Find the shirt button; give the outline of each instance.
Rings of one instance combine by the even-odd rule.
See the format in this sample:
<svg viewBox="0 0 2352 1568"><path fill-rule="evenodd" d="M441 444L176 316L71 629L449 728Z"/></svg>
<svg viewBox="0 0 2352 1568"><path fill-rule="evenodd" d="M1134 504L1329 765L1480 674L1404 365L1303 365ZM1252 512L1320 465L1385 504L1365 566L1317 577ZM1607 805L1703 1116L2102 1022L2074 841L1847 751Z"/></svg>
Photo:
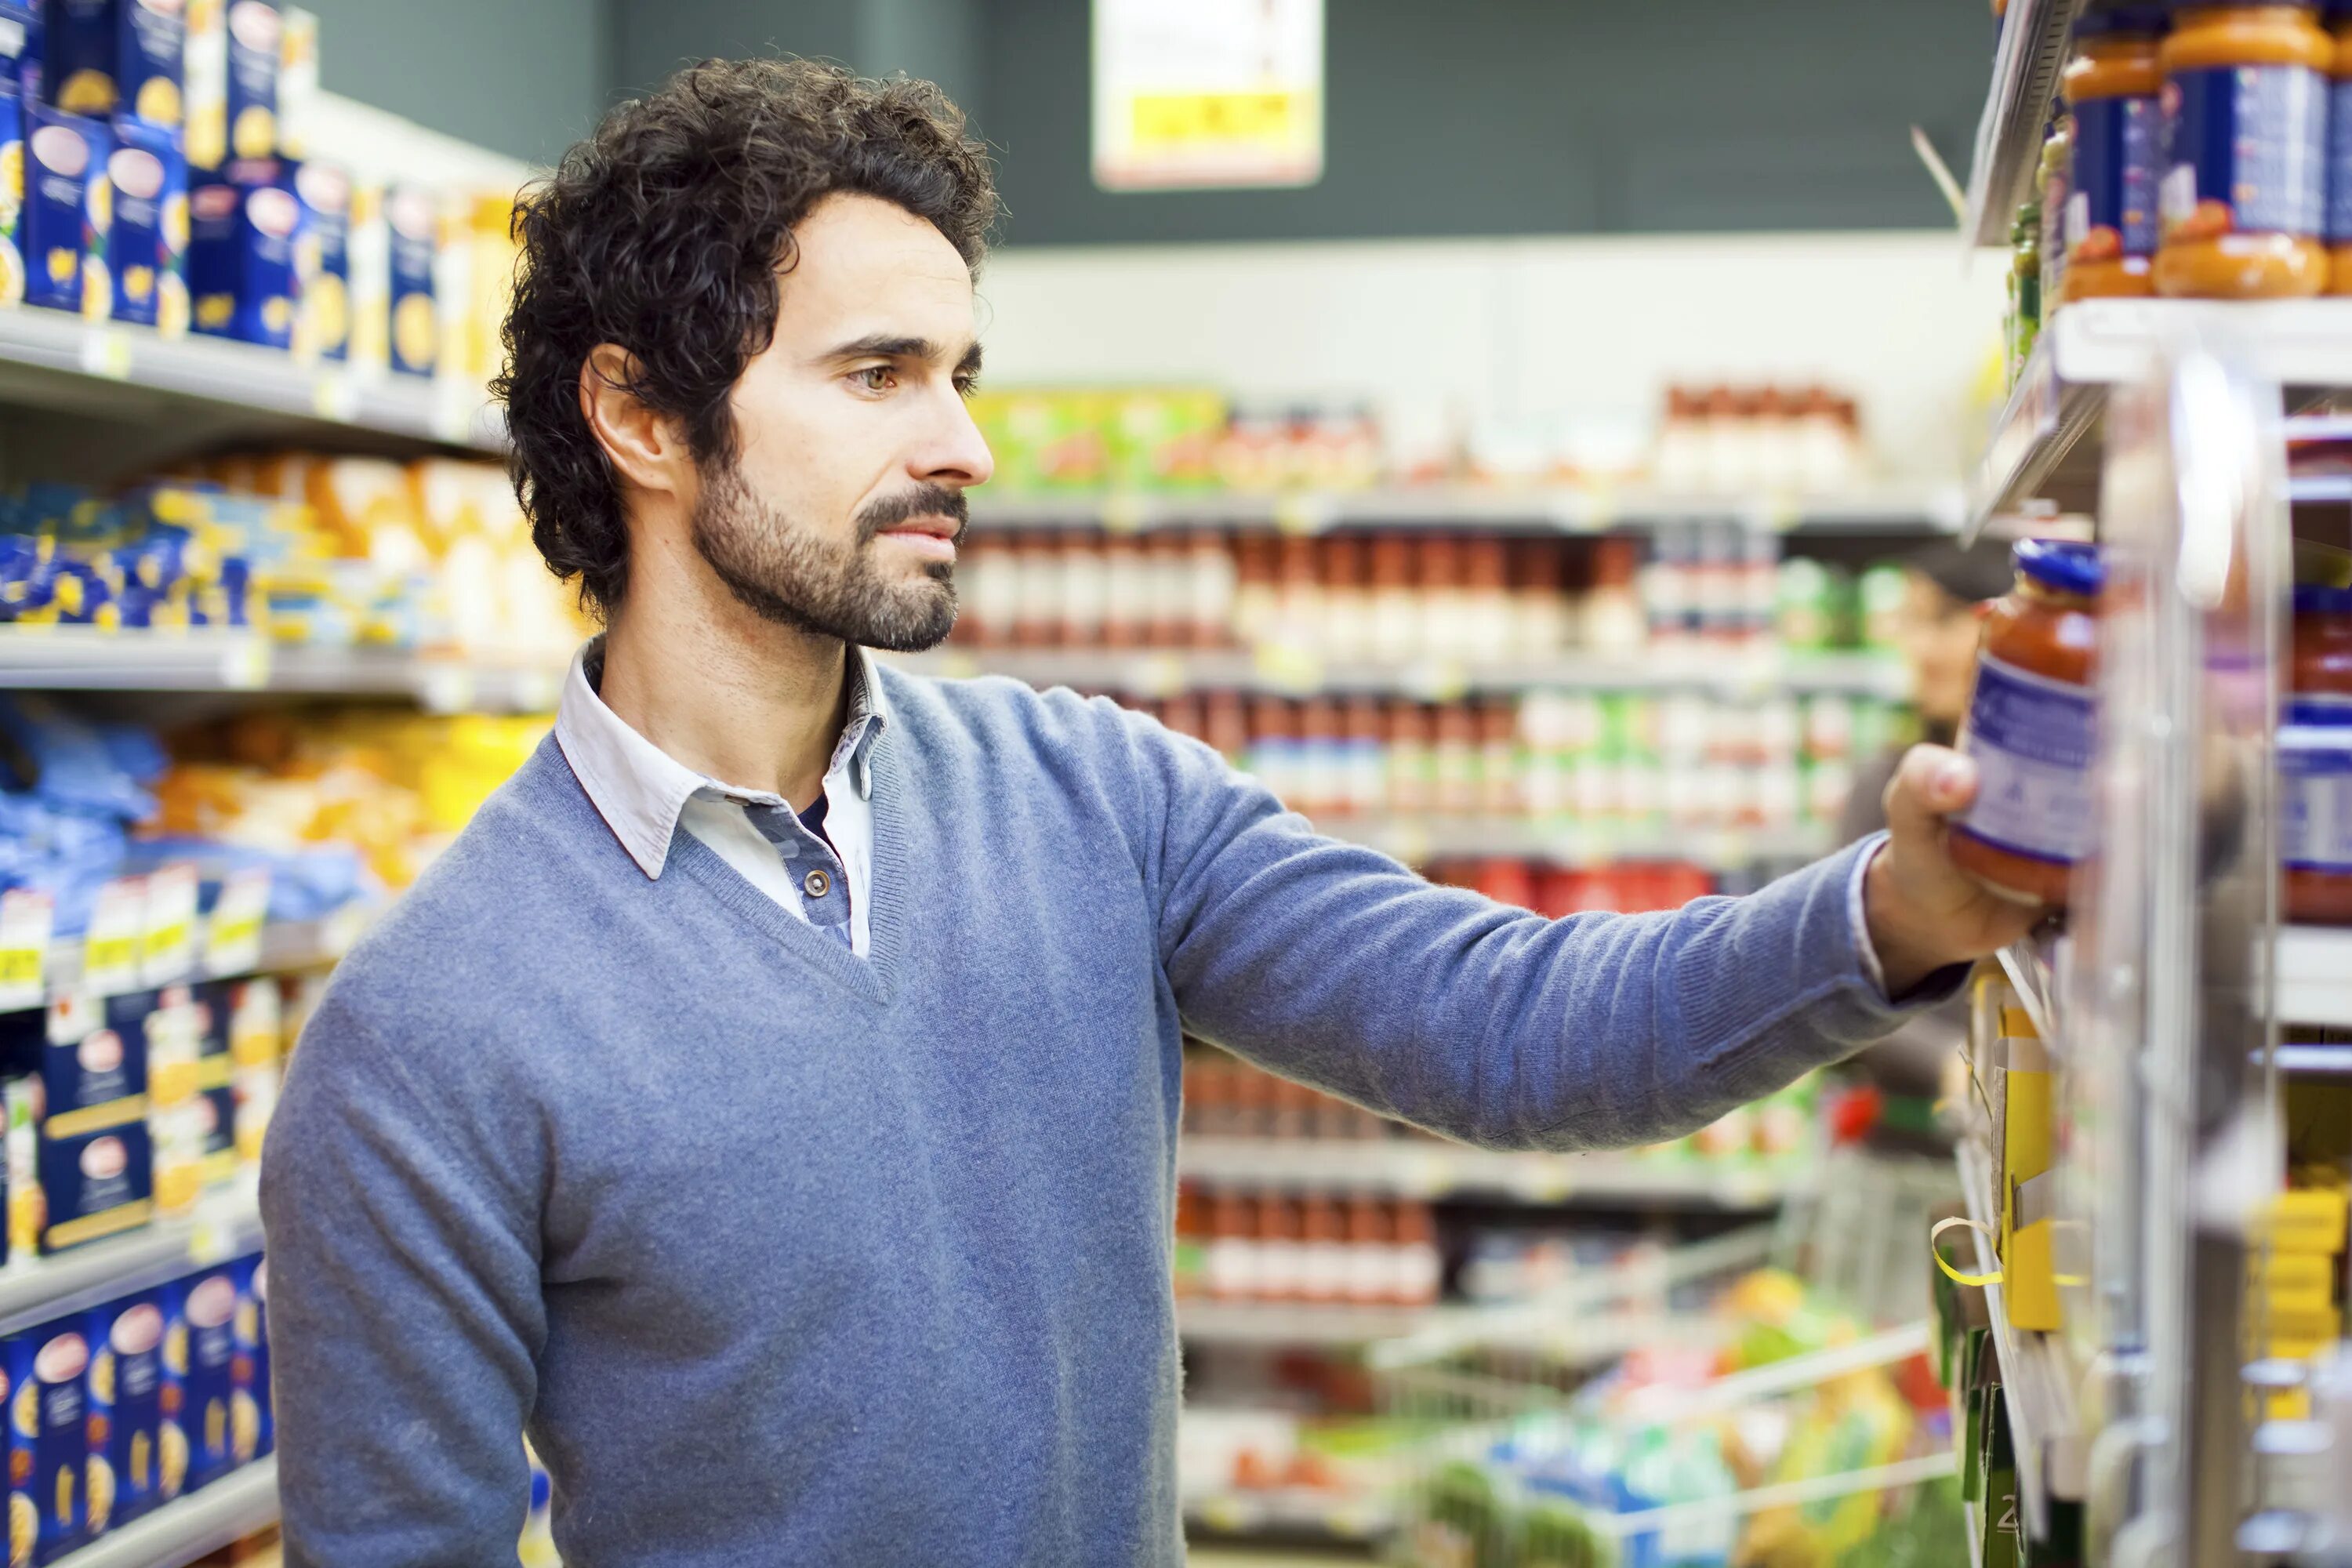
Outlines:
<svg viewBox="0 0 2352 1568"><path fill-rule="evenodd" d="M831 880L827 873L822 869L812 869L803 877L803 887L807 896L813 899L822 899L829 891Z"/></svg>

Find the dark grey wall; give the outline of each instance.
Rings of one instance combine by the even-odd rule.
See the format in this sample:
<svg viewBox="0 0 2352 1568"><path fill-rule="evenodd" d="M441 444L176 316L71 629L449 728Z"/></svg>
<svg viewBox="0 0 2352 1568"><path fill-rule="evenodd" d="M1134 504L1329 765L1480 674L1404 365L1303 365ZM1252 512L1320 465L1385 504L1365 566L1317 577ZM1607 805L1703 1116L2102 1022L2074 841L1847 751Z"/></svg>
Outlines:
<svg viewBox="0 0 2352 1568"><path fill-rule="evenodd" d="M1320 184L1300 191L1108 194L1089 175L1088 0L312 0L321 16L326 86L517 155L549 161L615 95L645 89L687 58L781 50L933 78L962 103L999 153L1008 242L1015 245L1941 226L1950 216L1908 145L1908 126L1921 123L1954 166L1963 168L1990 68L1991 26L1983 5L1932 0L1328 0L1328 169Z"/></svg>
<svg viewBox="0 0 2352 1568"><path fill-rule="evenodd" d="M1327 160L1323 182L1301 192L1104 194L1089 175L1087 6L1083 0L983 0L988 134L1000 148L1007 242L1019 245L1366 237L1937 226L1952 218L1909 145L1908 126L1922 123L1955 169L1963 169L1990 73L1991 26L1985 5L1917 0L1327 0Z"/></svg>
<svg viewBox="0 0 2352 1568"><path fill-rule="evenodd" d="M591 126L607 101L613 77L611 0L301 0L320 17L321 85L327 89L407 117L427 127L521 158L548 163Z"/></svg>

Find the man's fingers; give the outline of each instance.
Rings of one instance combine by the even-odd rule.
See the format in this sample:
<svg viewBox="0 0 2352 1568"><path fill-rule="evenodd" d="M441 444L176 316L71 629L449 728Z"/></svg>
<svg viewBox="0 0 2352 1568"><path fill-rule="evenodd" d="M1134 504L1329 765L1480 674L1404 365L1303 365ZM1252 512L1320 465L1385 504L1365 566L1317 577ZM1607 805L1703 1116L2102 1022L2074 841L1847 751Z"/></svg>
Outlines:
<svg viewBox="0 0 2352 1568"><path fill-rule="evenodd" d="M1884 805L1890 830L1897 839L1932 836L1941 826L1944 817L1965 807L1973 799L1977 784L1976 767L1969 759L1948 748L1922 744L1908 750L1885 790Z"/></svg>

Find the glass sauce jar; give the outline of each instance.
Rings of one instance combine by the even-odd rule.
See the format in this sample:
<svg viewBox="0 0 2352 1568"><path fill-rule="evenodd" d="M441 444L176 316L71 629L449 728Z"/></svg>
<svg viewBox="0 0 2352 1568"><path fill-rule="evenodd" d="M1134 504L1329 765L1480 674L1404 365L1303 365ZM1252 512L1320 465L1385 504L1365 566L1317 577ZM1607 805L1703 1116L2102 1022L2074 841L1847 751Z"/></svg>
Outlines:
<svg viewBox="0 0 2352 1568"><path fill-rule="evenodd" d="M2285 721L2279 736L2282 885L2282 910L2290 922L2352 925L2352 588L2298 586L2295 590Z"/></svg>
<svg viewBox="0 0 2352 1568"><path fill-rule="evenodd" d="M2028 539L2014 546L2015 587L1992 604L1985 620L1975 685L1958 745L1979 770L1979 793L1967 813L1951 825L1948 849L1954 862L1993 891L2020 902L2063 908L2072 868L2095 847L2094 663L2097 638L2097 598L2104 584L2104 567L2095 546L2069 542Z"/></svg>
<svg viewBox="0 0 2352 1568"><path fill-rule="evenodd" d="M2305 297L2320 293L2328 282L2327 253L2320 237L2324 226L2327 80L2336 47L2308 5L2221 4L2184 7L2162 47L2167 153L2160 203L2163 234L2152 273L2157 292L2165 296L2239 299Z"/></svg>
<svg viewBox="0 0 2352 1568"><path fill-rule="evenodd" d="M2352 0L2330 0L2326 17L2335 43L2329 98L2328 124L2326 238L2331 249L2329 293L2352 295Z"/></svg>
<svg viewBox="0 0 2352 1568"><path fill-rule="evenodd" d="M2158 245L2158 195L2163 137L2161 38L2165 15L2156 6L2121 6L2087 12L2074 24L2075 52L2063 72L2062 88L2073 123L2070 142L2071 171L2064 192L2063 300L2151 294L2151 262Z"/></svg>

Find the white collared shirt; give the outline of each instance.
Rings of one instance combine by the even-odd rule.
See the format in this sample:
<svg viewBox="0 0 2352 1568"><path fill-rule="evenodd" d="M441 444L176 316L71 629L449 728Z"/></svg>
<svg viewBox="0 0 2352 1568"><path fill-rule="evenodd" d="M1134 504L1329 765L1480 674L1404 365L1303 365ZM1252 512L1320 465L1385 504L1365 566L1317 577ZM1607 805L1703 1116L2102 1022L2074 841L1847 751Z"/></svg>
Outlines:
<svg viewBox="0 0 2352 1568"><path fill-rule="evenodd" d="M690 770L641 735L604 703L587 672L592 655L601 663L601 639L593 640L574 654L561 697L554 735L581 785L630 856L650 879L662 876L675 831L681 826L793 916L806 920L800 883L748 814L747 805L791 807L775 793L727 784ZM851 950L861 958L869 952L873 844L869 758L872 743L887 721L883 695L866 649L851 648L849 718L833 752L823 784L826 806L823 830L839 858L850 906Z"/></svg>

